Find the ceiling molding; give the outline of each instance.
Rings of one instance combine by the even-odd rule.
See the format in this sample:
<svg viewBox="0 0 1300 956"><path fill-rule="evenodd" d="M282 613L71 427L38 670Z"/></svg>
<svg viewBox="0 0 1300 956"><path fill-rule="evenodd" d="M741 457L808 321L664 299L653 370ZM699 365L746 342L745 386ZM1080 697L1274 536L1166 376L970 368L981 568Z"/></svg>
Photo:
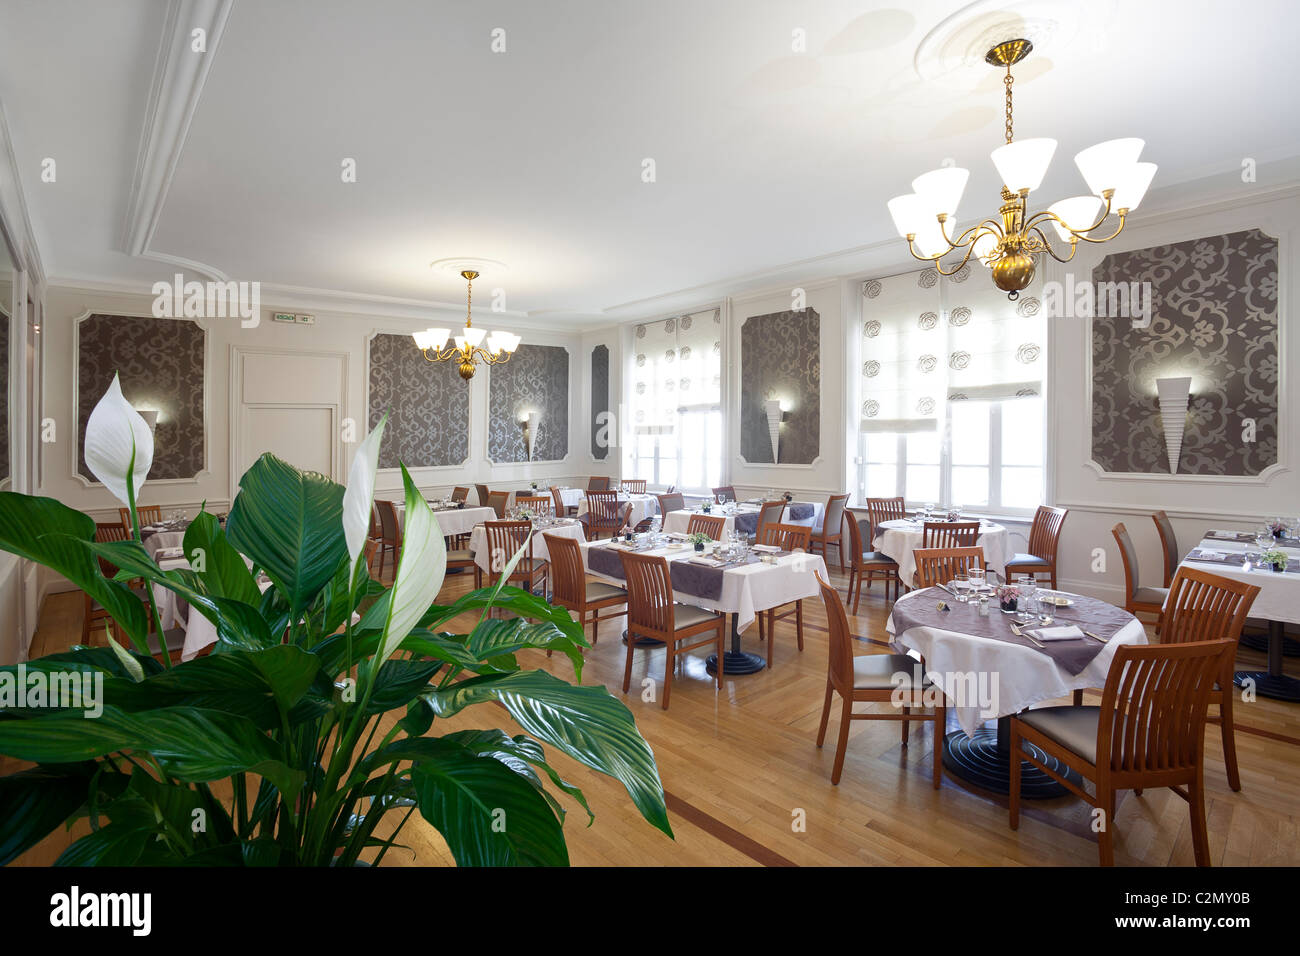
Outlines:
<svg viewBox="0 0 1300 956"><path fill-rule="evenodd" d="M30 286L38 293L45 287L46 279L28 209L3 103L0 100L0 217L15 248L16 264L18 268L28 273Z"/></svg>
<svg viewBox="0 0 1300 956"><path fill-rule="evenodd" d="M130 255L152 259L195 271L221 281L228 280L220 271L196 261L148 250L160 218L170 186L234 0L169 0L150 90L123 235L123 248ZM205 52L198 54L191 49L192 30L206 30Z"/></svg>

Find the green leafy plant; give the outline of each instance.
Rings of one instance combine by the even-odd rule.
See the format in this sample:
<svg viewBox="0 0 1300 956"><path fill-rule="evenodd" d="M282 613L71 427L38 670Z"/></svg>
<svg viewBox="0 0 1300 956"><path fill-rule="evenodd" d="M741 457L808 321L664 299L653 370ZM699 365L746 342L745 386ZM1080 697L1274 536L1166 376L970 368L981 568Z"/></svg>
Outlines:
<svg viewBox="0 0 1300 956"><path fill-rule="evenodd" d="M184 533L188 569L161 570L141 543L134 498L153 461L152 434L122 396L116 378L87 423L86 458L95 475L130 508L134 534L129 541L96 543L94 521L52 499L0 492L0 548L50 567L81 587L110 612L130 650L109 636L107 647L80 647L0 670L0 680L42 675L49 695L0 709L0 752L36 765L0 779L0 864L9 862L65 822L88 816L92 830L61 854L59 864L348 865L382 861L415 811L441 833L460 865L562 865L568 863L562 797L574 801L594 820L583 794L548 762L545 745L621 782L644 819L671 837L658 768L627 707L601 687L581 685L583 632L564 610L500 581L442 606L436 602L447 564L444 540L435 518L404 468L406 540L391 588L372 580L362 559L384 422L371 431L358 452L346 487L265 454L243 476L226 525L202 511ZM214 624L219 641L210 655L174 665L149 654L148 633L161 631L152 588L171 590ZM439 721L486 702L502 706L525 733L475 728L435 734ZM572 661L578 684L519 666L516 654L530 647L558 652ZM147 604L125 582L143 578L149 585ZM98 717L86 708L88 687L99 686ZM100 556L120 569L113 579L100 573ZM476 622L462 634L448 628L468 615ZM491 607L514 613L514 618L488 617Z"/></svg>
<svg viewBox="0 0 1300 956"><path fill-rule="evenodd" d="M1276 569L1285 569L1288 563L1289 557L1286 551L1279 549L1267 549L1261 555L1261 560L1263 564L1272 566Z"/></svg>
<svg viewBox="0 0 1300 956"><path fill-rule="evenodd" d="M694 545L699 546L707 544L713 540L707 533L701 532L697 532L688 535L688 540Z"/></svg>

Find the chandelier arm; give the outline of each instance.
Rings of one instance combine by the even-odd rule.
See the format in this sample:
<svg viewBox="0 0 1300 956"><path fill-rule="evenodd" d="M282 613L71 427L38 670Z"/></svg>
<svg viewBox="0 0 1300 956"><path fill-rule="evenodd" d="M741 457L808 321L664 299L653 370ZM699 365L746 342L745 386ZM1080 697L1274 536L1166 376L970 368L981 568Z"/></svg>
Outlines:
<svg viewBox="0 0 1300 956"><path fill-rule="evenodd" d="M1044 251L1057 261L1064 263L1069 261L1074 258L1078 248L1077 240L1072 239L1070 246L1070 252L1068 256L1063 257L1057 254L1053 246L1039 226L1035 226L1031 229L1037 236L1041 244L1041 251Z"/></svg>
<svg viewBox="0 0 1300 956"><path fill-rule="evenodd" d="M1055 221L1070 232L1080 238L1085 238L1086 234L1092 232L1101 226L1111 213L1111 196L1106 194L1104 207L1095 223L1085 228L1075 229L1066 224L1059 216L1049 210L1045 210L1028 219L1024 227L1028 229L1047 221Z"/></svg>
<svg viewBox="0 0 1300 956"><path fill-rule="evenodd" d="M1099 238L1095 238L1085 235L1079 235L1078 238L1082 241L1097 244L1103 243L1111 240L1118 236L1123 229L1126 223L1126 211L1119 213L1119 221L1117 226L1114 231L1108 236Z"/></svg>
<svg viewBox="0 0 1300 956"><path fill-rule="evenodd" d="M969 227L958 236L956 240L949 240L945 233L944 238L954 248L967 245L972 245L979 236L985 226L989 227L988 231L1000 241L1004 236L1000 223L990 217Z"/></svg>
<svg viewBox="0 0 1300 956"><path fill-rule="evenodd" d="M951 276L961 271L967 264L973 253L973 243L966 246L965 254L959 265L950 271L945 272L942 268L938 260L935 261L935 267L939 274L945 276Z"/></svg>
<svg viewBox="0 0 1300 956"><path fill-rule="evenodd" d="M434 357L430 358L429 349L423 349L422 354L427 362L432 363L445 362L456 356L463 354L462 350L453 346L445 350L439 349L433 349Z"/></svg>
<svg viewBox="0 0 1300 956"><path fill-rule="evenodd" d="M956 247L950 246L950 248L935 256L920 255L915 248L914 243L915 235L913 234L907 238L909 251L916 260L931 262L936 262L944 256L951 252Z"/></svg>

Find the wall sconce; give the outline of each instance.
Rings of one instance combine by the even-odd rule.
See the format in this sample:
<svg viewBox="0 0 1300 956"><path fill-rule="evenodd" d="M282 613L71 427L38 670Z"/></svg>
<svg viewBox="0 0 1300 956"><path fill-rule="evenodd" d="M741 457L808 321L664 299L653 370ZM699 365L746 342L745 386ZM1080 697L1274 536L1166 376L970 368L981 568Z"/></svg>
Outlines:
<svg viewBox="0 0 1300 956"><path fill-rule="evenodd" d="M148 426L151 432L155 432L159 416L158 410L150 409L136 409Z"/></svg>
<svg viewBox="0 0 1300 956"><path fill-rule="evenodd" d="M519 424L521 428L526 448L527 460L531 462L533 455L533 448L536 435L540 425L540 414L535 411L527 411L520 414Z"/></svg>
<svg viewBox="0 0 1300 956"><path fill-rule="evenodd" d="M789 409L785 400L771 399L763 403L768 424L774 464L779 462L779 430L784 414Z"/></svg>
<svg viewBox="0 0 1300 956"><path fill-rule="evenodd" d="M1192 381L1190 377L1157 378L1156 384L1169 465L1171 474L1175 474L1178 467L1189 405L1190 390Z"/></svg>

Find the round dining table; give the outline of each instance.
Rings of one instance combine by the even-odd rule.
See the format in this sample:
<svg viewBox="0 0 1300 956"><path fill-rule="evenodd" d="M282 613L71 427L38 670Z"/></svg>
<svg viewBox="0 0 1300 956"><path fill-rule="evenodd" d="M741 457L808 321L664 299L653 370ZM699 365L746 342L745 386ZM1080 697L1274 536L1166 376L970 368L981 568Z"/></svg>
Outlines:
<svg viewBox="0 0 1300 956"><path fill-rule="evenodd" d="M1041 702L1070 696L1075 689L1103 687L1117 646L1147 643L1145 628L1134 615L1097 599L1061 591L1047 592L1071 603L1066 606L1044 606L1052 616L1051 628L1075 625L1081 636L1064 640L1038 640L1031 635L1043 635L1044 625L1025 624L1016 635L1014 616L1002 614L995 599L984 616L975 603L962 603L944 589L931 587L904 594L894 605L885 628L911 656L920 658L925 676L941 690L960 728L944 736L944 769L986 791L1009 794L1010 769L1009 718ZM1032 764L1022 761L1021 796L1029 799L1062 796L1069 791ZM1036 749L1035 757L1077 784L1072 771ZM996 730L986 726L990 719L996 719Z"/></svg>
<svg viewBox="0 0 1300 956"><path fill-rule="evenodd" d="M918 519L905 518L881 522L875 529L874 550L883 553L899 565L899 577L905 586L910 586L916 569L913 551L922 547L923 540L924 522ZM985 566L1002 572L1012 553L1009 548L1008 532L1005 526L980 518L980 529L976 544L983 549Z"/></svg>

